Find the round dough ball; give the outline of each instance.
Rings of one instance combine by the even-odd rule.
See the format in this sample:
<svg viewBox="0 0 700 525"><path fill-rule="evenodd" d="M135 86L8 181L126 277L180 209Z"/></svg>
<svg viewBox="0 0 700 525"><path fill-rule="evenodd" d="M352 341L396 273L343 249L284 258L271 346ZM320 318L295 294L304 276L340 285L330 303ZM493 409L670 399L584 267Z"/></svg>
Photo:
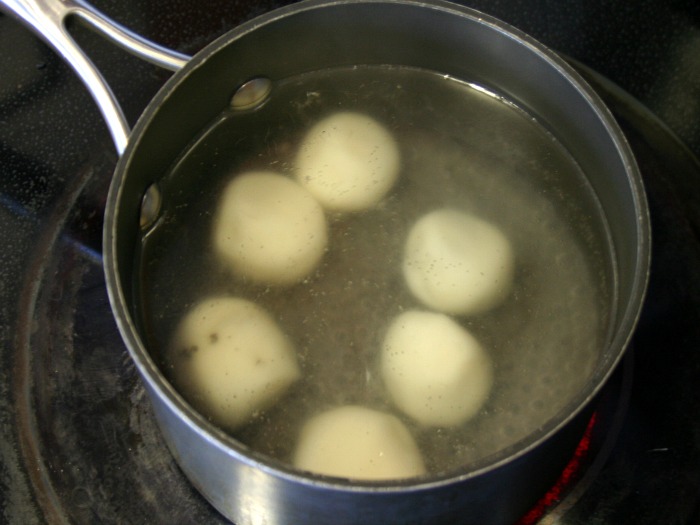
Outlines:
<svg viewBox="0 0 700 525"><path fill-rule="evenodd" d="M349 405L330 410L313 417L304 424L294 457L294 464L297 468L322 474L353 479L374 480L396 479L417 476L426 472L419 449L408 430L399 419L392 415L355 405Z"/></svg>
<svg viewBox="0 0 700 525"><path fill-rule="evenodd" d="M327 247L327 226L323 209L309 193L292 179L273 172L249 172L235 177L224 190L214 229L214 241L217 250L239 275L264 284L281 285L293 284L308 276L317 266Z"/></svg>
<svg viewBox="0 0 700 525"><path fill-rule="evenodd" d="M492 365L488 356L474 337L447 315L439 313L418 311L408 311L398 316L392 323L384 339L380 360L381 376L392 399L398 408L421 424L428 426L450 427L462 424L477 414L489 395L493 381Z"/></svg>
<svg viewBox="0 0 700 525"><path fill-rule="evenodd" d="M312 127L304 139L297 156L297 178L318 200L326 208L336 211L357 211L367 209L379 202L391 188L398 176L400 161L398 145L390 133L381 125L369 116L352 112L340 112L325 118Z"/></svg>
<svg viewBox="0 0 700 525"><path fill-rule="evenodd" d="M431 212L419 219L409 232L404 253L403 272L410 291L427 306L446 313L469 315L482 313L494 307L504 300L512 287L514 271L514 257L510 242L497 227L476 217L451 209L444 208Z"/></svg>
<svg viewBox="0 0 700 525"><path fill-rule="evenodd" d="M191 309L180 322L172 344L172 362L175 384L196 409L222 427L233 429L246 423L258 413L272 406L301 375L293 347L274 321L265 310L251 302L240 298L216 297L204 300Z"/></svg>

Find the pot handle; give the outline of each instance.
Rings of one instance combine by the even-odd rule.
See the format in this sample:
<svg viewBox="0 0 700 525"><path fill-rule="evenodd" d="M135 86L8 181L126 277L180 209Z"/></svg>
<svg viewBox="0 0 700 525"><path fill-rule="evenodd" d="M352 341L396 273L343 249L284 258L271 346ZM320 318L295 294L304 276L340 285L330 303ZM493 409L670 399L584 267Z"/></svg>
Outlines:
<svg viewBox="0 0 700 525"><path fill-rule="evenodd" d="M81 79L97 104L107 125L118 153L122 154L127 145L130 129L122 110L111 89L98 70L69 34L65 24L67 18L74 15L117 45L129 52L149 62L172 71L177 71L189 60L188 56L173 51L148 41L112 20L81 0L0 0L0 8L16 17L35 32L48 44L71 66Z"/></svg>

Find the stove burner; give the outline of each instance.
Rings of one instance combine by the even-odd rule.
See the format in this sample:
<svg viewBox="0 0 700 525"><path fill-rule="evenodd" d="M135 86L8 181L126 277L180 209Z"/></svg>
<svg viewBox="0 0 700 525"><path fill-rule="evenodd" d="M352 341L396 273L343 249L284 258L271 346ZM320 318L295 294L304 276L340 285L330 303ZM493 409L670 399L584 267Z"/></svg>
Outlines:
<svg viewBox="0 0 700 525"><path fill-rule="evenodd" d="M595 408L581 439L570 460L563 470L560 476L550 489L521 520L514 525L547 525L557 523L567 523L561 521L573 508L591 483L593 483L609 458L620 432L627 412L632 386L634 364L633 351L629 349L619 368L599 395Z"/></svg>
<svg viewBox="0 0 700 525"><path fill-rule="evenodd" d="M515 525L534 525L538 523L542 523L545 516L549 517L551 509L553 509L561 502L562 496L573 484L581 475L581 464L588 454L591 444L591 435L598 421L598 412L595 411L589 422L582 438L577 446L571 459L565 467L557 481L549 490L525 516L518 521Z"/></svg>

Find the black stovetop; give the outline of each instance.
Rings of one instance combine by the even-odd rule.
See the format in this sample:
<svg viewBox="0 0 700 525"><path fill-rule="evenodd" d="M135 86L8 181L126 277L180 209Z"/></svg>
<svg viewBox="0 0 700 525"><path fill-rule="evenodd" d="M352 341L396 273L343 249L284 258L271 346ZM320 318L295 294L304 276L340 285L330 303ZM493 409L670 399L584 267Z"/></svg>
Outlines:
<svg viewBox="0 0 700 525"><path fill-rule="evenodd" d="M101 267L100 242L104 201L116 156L102 119L80 82L57 57L12 18L0 15L0 338L0 523L225 523L190 486L163 445L144 392L110 315ZM479 0L462 2L515 25L569 57L591 81L617 116L637 156L649 197L654 238L652 271L648 298L631 349L603 398L593 442L572 485L565 488L536 522L568 525L627 524L700 524L700 167L694 155L700 155L700 5L693 0L643 0L639 2L518 0ZM167 46L191 53L238 23L285 2L177 1L96 0L92 3L132 29ZM168 75L119 51L78 26L74 33L105 73L132 123Z"/></svg>

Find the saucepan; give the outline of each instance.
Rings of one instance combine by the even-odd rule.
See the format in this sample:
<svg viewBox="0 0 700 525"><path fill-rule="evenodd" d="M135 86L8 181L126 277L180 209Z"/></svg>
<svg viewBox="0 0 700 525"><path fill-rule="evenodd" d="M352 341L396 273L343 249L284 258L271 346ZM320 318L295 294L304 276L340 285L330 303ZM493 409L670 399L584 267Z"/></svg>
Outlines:
<svg viewBox="0 0 700 525"><path fill-rule="evenodd" d="M512 523L545 492L568 460L590 416L592 404L614 370L630 341L643 301L649 271L650 227L642 181L624 136L600 99L565 60L521 31L478 11L439 0L310 0L272 11L231 30L190 58L150 44L77 0L3 0L2 5L44 37L76 69L99 104L120 155L107 200L104 221L104 267L111 308L126 346L141 375L167 446L190 481L223 515L238 524ZM70 38L63 22L74 15L135 54L175 71L130 131L108 86ZM250 350L270 347L268 339L244 339L255 323L273 326L278 341L248 364L214 363L214 377L238 394L267 360L290 365L265 401L226 420L206 411L208 393L191 393L194 371L186 368L226 335ZM264 227L281 208L301 217L315 246L312 264L295 259L279 273L267 272L278 253L266 251ZM317 146L345 140L371 141L364 168L370 181L343 186L357 158L317 152ZM236 324L212 330L200 307L239 312ZM486 273L497 285L490 297L470 303L458 288L467 282L468 297ZM364 461L373 468L391 456L397 460L389 475L351 474ZM275 247L295 238L288 220L275 223ZM314 185L316 172L331 163L331 183ZM206 333L204 344L183 343L182 332ZM442 265L450 276L434 279L424 268ZM378 447L375 459L362 456L390 434L397 440ZM311 168L303 168L302 153L325 159ZM463 394L473 400L465 413L461 402L442 399ZM213 233L231 216L234 223L221 239ZM292 204L276 193L281 186L294 188ZM342 200L361 185L365 193L350 203ZM253 241L230 232L251 227ZM211 246L229 246L226 259ZM171 351L182 358L178 365L168 361ZM184 322L194 310L202 317ZM257 200L245 201L249 187Z"/></svg>

